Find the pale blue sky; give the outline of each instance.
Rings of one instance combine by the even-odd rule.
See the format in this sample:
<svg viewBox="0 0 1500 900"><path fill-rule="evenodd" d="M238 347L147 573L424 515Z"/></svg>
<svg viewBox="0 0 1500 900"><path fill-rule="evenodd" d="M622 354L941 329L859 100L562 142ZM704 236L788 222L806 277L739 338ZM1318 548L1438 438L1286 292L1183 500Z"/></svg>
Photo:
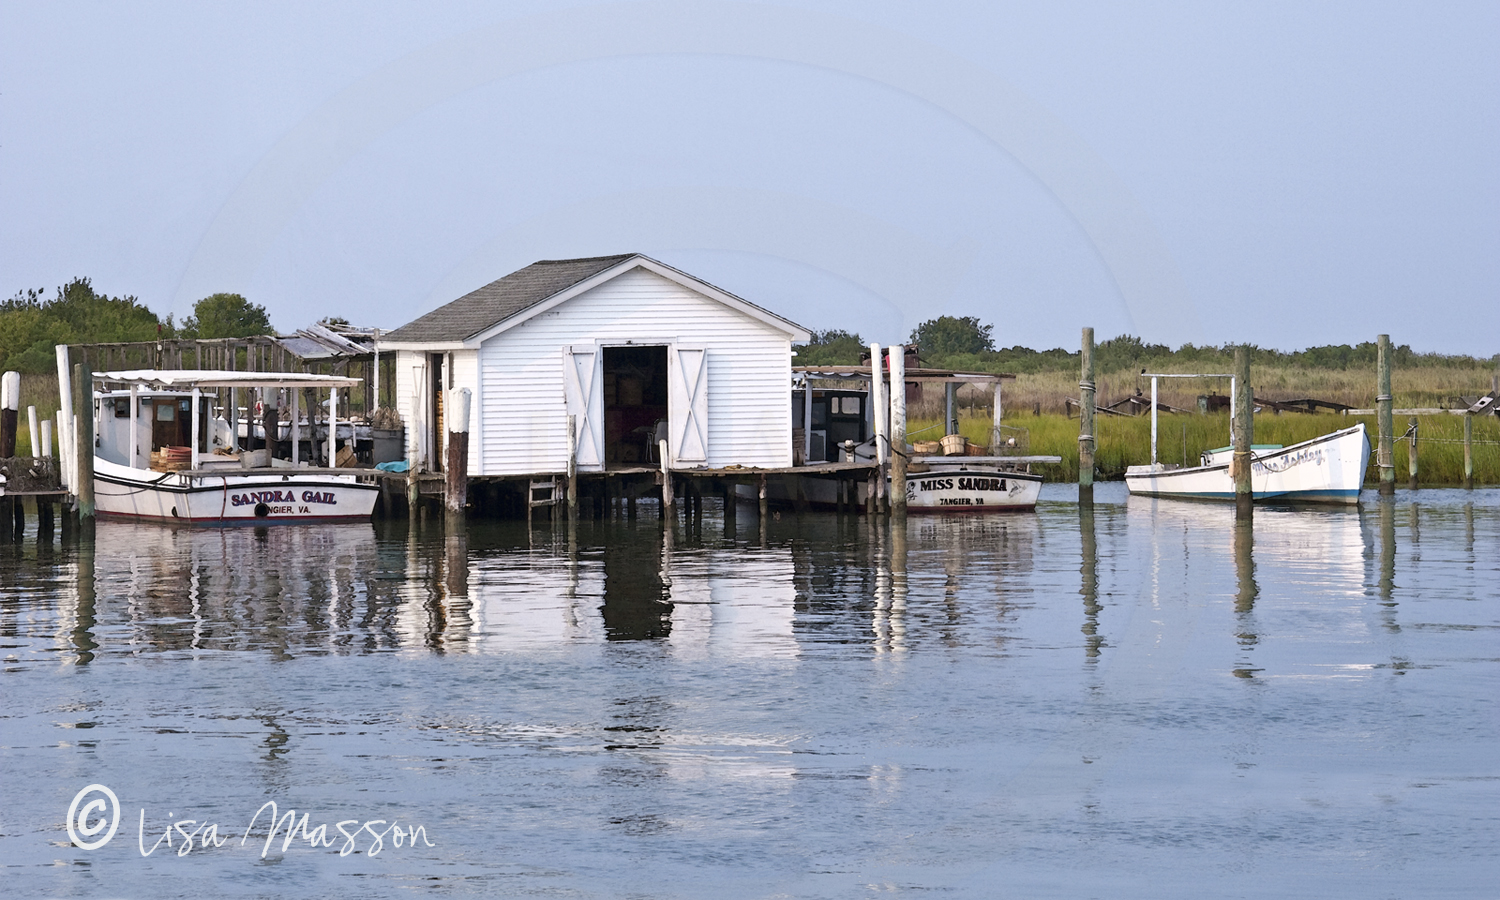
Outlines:
<svg viewBox="0 0 1500 900"><path fill-rule="evenodd" d="M840 327L889 343L934 314L979 315L1003 345L1076 347L1080 326L1172 344L1244 341L1285 349L1368 340L1381 331L1420 350L1494 355L1500 340L1500 4L828 2L779 3L574 3L0 4L0 292L59 285L76 274L180 317L211 291L236 291L267 307L282 330L330 315L389 328L536 259L643 251L812 328Z"/></svg>

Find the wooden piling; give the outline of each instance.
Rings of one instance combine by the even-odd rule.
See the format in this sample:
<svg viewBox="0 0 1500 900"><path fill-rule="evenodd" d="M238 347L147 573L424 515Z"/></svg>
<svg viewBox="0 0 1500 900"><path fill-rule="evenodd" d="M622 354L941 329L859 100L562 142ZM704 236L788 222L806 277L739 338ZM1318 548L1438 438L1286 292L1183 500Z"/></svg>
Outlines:
<svg viewBox="0 0 1500 900"><path fill-rule="evenodd" d="M92 371L87 364L74 364L72 389L74 414L73 432L77 479L74 489L77 500L77 512L81 519L91 521L95 515L94 472L94 448Z"/></svg>
<svg viewBox="0 0 1500 900"><path fill-rule="evenodd" d="M40 543L47 543L51 541L54 528L54 512L52 500L39 497L37 501L38 525L38 531L37 538Z"/></svg>
<svg viewBox="0 0 1500 900"><path fill-rule="evenodd" d="M1082 330L1080 396L1079 471L1079 502L1092 502L1095 464L1095 392L1094 369L1094 329L1085 326Z"/></svg>
<svg viewBox="0 0 1500 900"><path fill-rule="evenodd" d="M1473 414L1467 412L1464 416L1464 488L1473 489L1473 457L1472 452L1473 430Z"/></svg>
<svg viewBox="0 0 1500 900"><path fill-rule="evenodd" d="M1236 420L1234 424L1232 473L1234 484L1237 519L1250 516L1253 506L1252 467L1253 423L1253 391L1250 384L1249 359L1249 349L1240 345L1235 351L1236 397Z"/></svg>
<svg viewBox="0 0 1500 900"><path fill-rule="evenodd" d="M890 376L890 424L892 455L891 459L890 502L892 515L899 518L907 515L907 470L908 462L906 392L905 385L904 346L893 346L889 354ZM996 385L996 408L998 417L998 393L999 381ZM839 481L840 489L838 499L842 500L842 480Z"/></svg>
<svg viewBox="0 0 1500 900"><path fill-rule="evenodd" d="M444 417L449 429L445 475L445 521L449 526L463 524L467 502L468 477L467 472L471 394L469 388L458 388L450 391ZM330 421L330 449L333 443L333 425Z"/></svg>
<svg viewBox="0 0 1500 900"><path fill-rule="evenodd" d="M20 373L9 371L0 376L0 458L11 458L15 456L19 418ZM31 455L36 456L34 446Z"/></svg>
<svg viewBox="0 0 1500 900"><path fill-rule="evenodd" d="M407 471L406 492L409 522L414 525L419 521L420 513L420 485L415 467L409 466Z"/></svg>
<svg viewBox="0 0 1500 900"><path fill-rule="evenodd" d="M871 354L870 387L869 399L873 419L878 479L871 477L871 515L881 512L890 454L890 443L887 430L889 405L885 392L885 382L884 359L881 344L871 342L870 347Z"/></svg>
<svg viewBox="0 0 1500 900"><path fill-rule="evenodd" d="M1409 444L1408 451L1409 489L1414 490L1418 489L1418 440L1419 422L1416 417L1410 417L1409 422Z"/></svg>
<svg viewBox="0 0 1500 900"><path fill-rule="evenodd" d="M758 485L758 512L760 521L763 522L767 519L769 513L768 504L768 491L767 476L763 474L759 476Z"/></svg>
<svg viewBox="0 0 1500 900"><path fill-rule="evenodd" d="M576 416L569 415L567 419L567 444L568 448L567 475L567 513L570 522L576 522L578 515L577 445Z"/></svg>
<svg viewBox="0 0 1500 900"><path fill-rule="evenodd" d="M664 520L670 516L675 516L675 499L674 488L668 453L669 448L667 440L663 439L658 442L661 465L662 491L662 507L661 516Z"/></svg>
<svg viewBox="0 0 1500 900"><path fill-rule="evenodd" d="M1395 470L1393 456L1393 400L1391 390L1391 352L1389 335L1382 334L1377 337L1377 392L1376 403L1379 435L1378 439L1377 462L1379 473L1379 493L1389 495L1395 492Z"/></svg>

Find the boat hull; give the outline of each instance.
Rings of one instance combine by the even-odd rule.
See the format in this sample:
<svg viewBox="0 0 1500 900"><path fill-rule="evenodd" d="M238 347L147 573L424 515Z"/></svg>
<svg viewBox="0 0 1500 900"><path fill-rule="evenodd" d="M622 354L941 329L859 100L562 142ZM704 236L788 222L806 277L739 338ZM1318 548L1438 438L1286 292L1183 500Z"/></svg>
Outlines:
<svg viewBox="0 0 1500 900"><path fill-rule="evenodd" d="M1253 499L1257 501L1308 502L1350 504L1357 503L1370 455L1370 443L1362 424L1280 449L1256 451L1252 467L1251 483ZM1226 453L1209 464L1195 467L1170 469L1163 466L1134 466L1127 470L1125 479L1131 495L1211 500L1234 500L1235 494Z"/></svg>
<svg viewBox="0 0 1500 900"><path fill-rule="evenodd" d="M908 473L907 485L908 513L997 512L1034 510L1037 503L1043 476L1012 472L990 467L954 465L937 467L930 471ZM837 510L837 482L833 479L809 476L793 480L774 479L767 484L767 498L770 503L780 506L803 504L812 509ZM741 501L756 502L758 489L751 485L737 485L735 494ZM863 506L866 499L866 484L862 481L852 482L854 506Z"/></svg>
<svg viewBox="0 0 1500 900"><path fill-rule="evenodd" d="M1035 509L1043 476L975 467L954 467L907 475L907 510L913 513L987 512L1024 511Z"/></svg>
<svg viewBox="0 0 1500 900"><path fill-rule="evenodd" d="M95 503L97 515L130 520L199 525L254 525L369 520L379 491L376 484L359 482L355 476L297 474L275 470L249 473L231 470L221 474L191 476L132 468L95 458Z"/></svg>

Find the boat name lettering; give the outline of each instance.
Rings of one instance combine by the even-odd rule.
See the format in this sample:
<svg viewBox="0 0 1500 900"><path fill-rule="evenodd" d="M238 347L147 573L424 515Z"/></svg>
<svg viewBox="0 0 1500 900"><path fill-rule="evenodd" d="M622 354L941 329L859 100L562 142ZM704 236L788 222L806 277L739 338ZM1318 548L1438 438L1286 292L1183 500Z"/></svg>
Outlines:
<svg viewBox="0 0 1500 900"><path fill-rule="evenodd" d="M1262 460L1257 460L1252 463L1252 471L1258 473L1279 473L1305 462L1312 462L1321 466L1323 459L1323 447L1304 449L1295 453Z"/></svg>
<svg viewBox="0 0 1500 900"><path fill-rule="evenodd" d="M262 490L231 495L230 504L236 507L263 503L268 504L289 504L298 502L297 492L290 490ZM337 500L332 491L323 491L303 490L300 499L302 503L337 505ZM289 507L286 512L292 511Z"/></svg>
<svg viewBox="0 0 1500 900"><path fill-rule="evenodd" d="M910 483L917 490L924 491L951 490L955 489L967 491L1007 491L1006 479L995 477L978 477L964 476L956 478L913 479Z"/></svg>

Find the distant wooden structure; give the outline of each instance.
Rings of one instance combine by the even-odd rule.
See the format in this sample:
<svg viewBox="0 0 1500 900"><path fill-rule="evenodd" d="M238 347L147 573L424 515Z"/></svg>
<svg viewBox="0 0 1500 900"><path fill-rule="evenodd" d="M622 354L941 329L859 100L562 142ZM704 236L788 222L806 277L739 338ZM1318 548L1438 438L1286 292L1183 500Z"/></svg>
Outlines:
<svg viewBox="0 0 1500 900"><path fill-rule="evenodd" d="M214 370L337 375L361 378L365 388L354 393L360 399L355 411L368 418L381 403L380 396L391 397L395 370L390 361L380 361L375 346L378 330L315 324L290 334L210 339L163 338L154 341L77 344L67 346L67 365L83 363L93 371L160 370Z"/></svg>

